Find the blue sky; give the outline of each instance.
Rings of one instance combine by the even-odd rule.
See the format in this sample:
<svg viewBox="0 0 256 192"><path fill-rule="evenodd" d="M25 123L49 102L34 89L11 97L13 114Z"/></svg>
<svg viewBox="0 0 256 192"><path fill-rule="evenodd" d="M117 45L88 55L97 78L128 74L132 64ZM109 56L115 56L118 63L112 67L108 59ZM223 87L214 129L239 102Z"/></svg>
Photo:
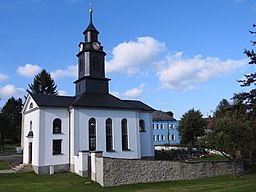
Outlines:
<svg viewBox="0 0 256 192"><path fill-rule="evenodd" d="M191 108L201 111L204 116L210 115L223 98L230 99L235 92L244 91L235 80L243 78L243 74L255 71L254 66L248 66L247 57L243 54L244 48L251 49L250 41L254 38L248 32L256 21L256 0L250 0L145 0L90 0L0 0L0 7L0 108L12 96L24 98L28 84L32 83L35 74L44 69L50 72L56 83L59 93L63 95L74 95L74 82L77 77L77 61L78 45L83 39L82 33L89 23L89 3L93 2L93 21L95 26L100 32L99 39L103 46L106 53L106 77L111 78L110 85L110 92L122 99L134 99L143 101L156 109L167 111L172 110L177 119Z"/></svg>

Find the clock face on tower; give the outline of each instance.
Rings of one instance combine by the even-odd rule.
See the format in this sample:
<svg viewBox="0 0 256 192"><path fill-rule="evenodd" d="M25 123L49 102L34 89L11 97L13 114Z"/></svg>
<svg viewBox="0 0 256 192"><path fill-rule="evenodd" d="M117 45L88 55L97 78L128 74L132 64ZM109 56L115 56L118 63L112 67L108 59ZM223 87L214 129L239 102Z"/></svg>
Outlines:
<svg viewBox="0 0 256 192"><path fill-rule="evenodd" d="M98 42L94 42L92 45L95 50L99 50L100 46Z"/></svg>

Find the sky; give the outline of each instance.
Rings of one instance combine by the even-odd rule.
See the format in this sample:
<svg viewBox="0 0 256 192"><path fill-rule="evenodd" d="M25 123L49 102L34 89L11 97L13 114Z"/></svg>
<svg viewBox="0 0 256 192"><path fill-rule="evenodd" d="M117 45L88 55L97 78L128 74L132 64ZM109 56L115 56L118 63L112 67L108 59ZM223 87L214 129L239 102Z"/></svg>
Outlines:
<svg viewBox="0 0 256 192"><path fill-rule="evenodd" d="M180 119L183 114L193 108L200 111L206 117L212 114L216 107L222 99L230 99L235 93L247 90L239 85L236 80L243 79L243 75L255 71L255 67L248 65L248 60L243 50L253 48L250 41L256 39L249 32L256 21L256 0L250 0L115 0L0 0L0 107L2 107L11 96L24 99L28 85L33 82L34 76L44 69L49 72L57 85L58 94L74 96L75 87L73 83L77 78L77 56L79 42L84 41L83 31L88 27L90 3L93 3L93 22L99 33L99 39L107 54L105 59L106 77L111 79L110 84L110 93L122 99L141 100L155 109L165 111L172 111L175 118Z"/></svg>

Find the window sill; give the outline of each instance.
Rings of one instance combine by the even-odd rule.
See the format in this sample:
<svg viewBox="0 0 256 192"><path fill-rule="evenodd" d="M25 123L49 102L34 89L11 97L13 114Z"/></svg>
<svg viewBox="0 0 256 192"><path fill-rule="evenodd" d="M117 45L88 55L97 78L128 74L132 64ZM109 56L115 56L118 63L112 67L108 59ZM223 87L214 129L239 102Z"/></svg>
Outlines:
<svg viewBox="0 0 256 192"><path fill-rule="evenodd" d="M144 130L140 130L140 132L147 132Z"/></svg>
<svg viewBox="0 0 256 192"><path fill-rule="evenodd" d="M58 154L51 154L55 156L65 155L62 153Z"/></svg>
<svg viewBox="0 0 256 192"><path fill-rule="evenodd" d="M127 151L131 151L131 149L122 149L122 151L129 152Z"/></svg>
<svg viewBox="0 0 256 192"><path fill-rule="evenodd" d="M117 152L114 150L106 150L106 152Z"/></svg>
<svg viewBox="0 0 256 192"><path fill-rule="evenodd" d="M63 135L63 133L53 133L53 135Z"/></svg>

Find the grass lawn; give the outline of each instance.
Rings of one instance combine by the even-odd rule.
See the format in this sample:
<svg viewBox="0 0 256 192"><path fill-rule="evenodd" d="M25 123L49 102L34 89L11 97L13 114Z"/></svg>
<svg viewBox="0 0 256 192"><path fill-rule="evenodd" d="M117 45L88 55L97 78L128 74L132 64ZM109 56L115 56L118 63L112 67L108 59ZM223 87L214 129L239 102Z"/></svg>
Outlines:
<svg viewBox="0 0 256 192"><path fill-rule="evenodd" d="M192 192L196 192L227 191L237 191L256 191L256 171L245 174L238 178L234 178L231 176L223 176L205 179L196 180L188 181L183 181L161 182L155 183L137 184L120 186L116 187L112 187L104 188L92 181L88 178L84 178L72 173L57 174L53 175L38 176L33 173L0 174L0 191L7 192L19 192L23 191L44 192L72 192L84 191L93 192L103 192L107 191L112 192L135 192Z"/></svg>
<svg viewBox="0 0 256 192"><path fill-rule="evenodd" d="M10 169L9 162L5 161L0 161L0 170L3 170ZM1 175L0 177L1 179Z"/></svg>

